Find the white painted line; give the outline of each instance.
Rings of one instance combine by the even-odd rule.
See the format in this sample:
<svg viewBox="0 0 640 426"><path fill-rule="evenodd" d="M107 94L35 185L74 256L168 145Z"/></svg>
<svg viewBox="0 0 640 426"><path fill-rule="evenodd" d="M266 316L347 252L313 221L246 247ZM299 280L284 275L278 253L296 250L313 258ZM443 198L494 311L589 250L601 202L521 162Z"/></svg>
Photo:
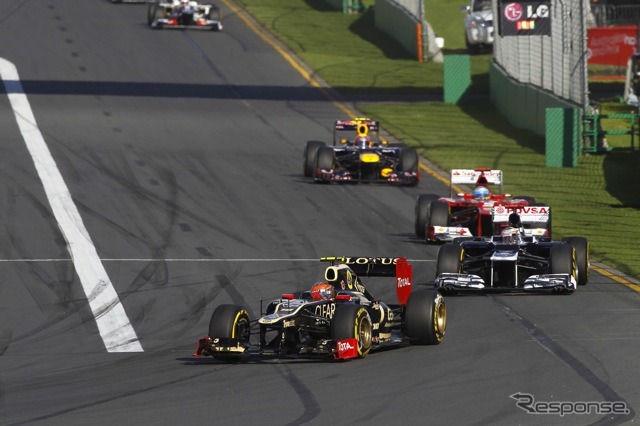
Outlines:
<svg viewBox="0 0 640 426"><path fill-rule="evenodd" d="M19 128L32 158L59 227L66 241L77 273L96 321L98 329L108 352L143 352L142 347L113 286L105 270L60 172L37 125L35 118L19 78L16 66L4 58L0 58L0 73Z"/></svg>
<svg viewBox="0 0 640 426"><path fill-rule="evenodd" d="M164 259L150 258L102 258L101 262L186 262L244 262L248 263L251 262L320 262L320 259L277 259L244 259L240 258L232 259L193 258L168 258ZM73 260L71 259L0 259L0 263L5 262L9 263L12 262L68 262ZM436 259L407 259L408 262L415 263L421 262L426 263L436 262Z"/></svg>

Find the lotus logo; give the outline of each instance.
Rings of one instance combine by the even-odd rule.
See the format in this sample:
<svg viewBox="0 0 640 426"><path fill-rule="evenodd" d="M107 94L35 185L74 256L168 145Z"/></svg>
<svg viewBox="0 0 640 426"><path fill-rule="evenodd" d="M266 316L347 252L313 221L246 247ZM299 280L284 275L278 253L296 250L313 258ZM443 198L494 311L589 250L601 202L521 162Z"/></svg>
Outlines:
<svg viewBox="0 0 640 426"><path fill-rule="evenodd" d="M342 351L351 350L355 349L354 345L353 347L349 342L338 342L338 350L342 352Z"/></svg>

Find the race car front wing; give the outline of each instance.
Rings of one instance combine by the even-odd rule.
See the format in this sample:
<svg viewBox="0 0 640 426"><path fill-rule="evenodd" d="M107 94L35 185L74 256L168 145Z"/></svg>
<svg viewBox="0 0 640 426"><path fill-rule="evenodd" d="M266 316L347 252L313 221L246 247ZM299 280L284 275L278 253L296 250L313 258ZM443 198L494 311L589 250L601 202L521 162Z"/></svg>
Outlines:
<svg viewBox="0 0 640 426"><path fill-rule="evenodd" d="M576 289L576 281L573 276L566 274L550 274L532 275L525 279L522 286L512 287L494 287L486 284L480 276L471 274L441 273L435 279L434 286L437 290L442 290L447 292L456 291L507 291L538 292L573 293Z"/></svg>
<svg viewBox="0 0 640 426"><path fill-rule="evenodd" d="M324 169L320 169L315 178L315 182L354 182L352 183L361 182L388 183L402 185L414 185L418 183L420 179L420 176L418 172L395 171L389 173L385 176L381 176L376 179L361 179L353 175L349 170Z"/></svg>
<svg viewBox="0 0 640 426"><path fill-rule="evenodd" d="M264 350L252 346L247 342L229 338L214 338L206 336L198 340L198 346L192 356L199 358L203 356L228 355L242 355L280 358L285 356L272 351ZM286 357L322 357L331 356L336 360L346 360L358 357L358 343L357 339L347 339L341 340L323 339L316 342L315 347L300 347L299 353L291 354L287 354Z"/></svg>

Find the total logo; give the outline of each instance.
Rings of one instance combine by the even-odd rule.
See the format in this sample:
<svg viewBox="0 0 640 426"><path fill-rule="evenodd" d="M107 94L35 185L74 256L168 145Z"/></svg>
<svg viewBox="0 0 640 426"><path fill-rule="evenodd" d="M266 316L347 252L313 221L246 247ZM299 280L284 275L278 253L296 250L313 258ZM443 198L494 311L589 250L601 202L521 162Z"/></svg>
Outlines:
<svg viewBox="0 0 640 426"><path fill-rule="evenodd" d="M348 342L338 342L338 350L342 352L343 351L352 350L356 348Z"/></svg>
<svg viewBox="0 0 640 426"><path fill-rule="evenodd" d="M400 288L407 286L411 286L411 282L409 278L403 277L405 278L399 277L397 279L397 287Z"/></svg>

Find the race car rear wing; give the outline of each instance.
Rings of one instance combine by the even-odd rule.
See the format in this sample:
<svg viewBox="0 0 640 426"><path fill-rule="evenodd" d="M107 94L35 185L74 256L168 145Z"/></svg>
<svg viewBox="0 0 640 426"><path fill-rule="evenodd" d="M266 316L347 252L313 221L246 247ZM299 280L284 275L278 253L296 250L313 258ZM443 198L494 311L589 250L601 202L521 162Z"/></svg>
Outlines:
<svg viewBox="0 0 640 426"><path fill-rule="evenodd" d="M369 131L379 131L379 122L368 118L355 118L350 120L337 120L335 123L335 130L348 131L359 131L359 126L366 125Z"/></svg>
<svg viewBox="0 0 640 426"><path fill-rule="evenodd" d="M378 277L383 277L394 276L396 280L396 292L400 305L406 305L411 291L412 283L412 267L405 258L365 257L322 257L320 261L330 262L331 266L340 265L347 265L357 276Z"/></svg>
<svg viewBox="0 0 640 426"><path fill-rule="evenodd" d="M492 208L491 212L495 235L500 235L500 231L508 225L509 215L513 213L518 213L526 235L541 236L551 237L551 207L545 206L525 206L515 207L499 205Z"/></svg>
<svg viewBox="0 0 640 426"><path fill-rule="evenodd" d="M450 188L451 197L455 196L453 186L458 184L469 185L478 185L483 184L499 185L500 187L498 192L502 194L503 172L500 170L495 170L484 168L478 168L474 169L451 169Z"/></svg>

